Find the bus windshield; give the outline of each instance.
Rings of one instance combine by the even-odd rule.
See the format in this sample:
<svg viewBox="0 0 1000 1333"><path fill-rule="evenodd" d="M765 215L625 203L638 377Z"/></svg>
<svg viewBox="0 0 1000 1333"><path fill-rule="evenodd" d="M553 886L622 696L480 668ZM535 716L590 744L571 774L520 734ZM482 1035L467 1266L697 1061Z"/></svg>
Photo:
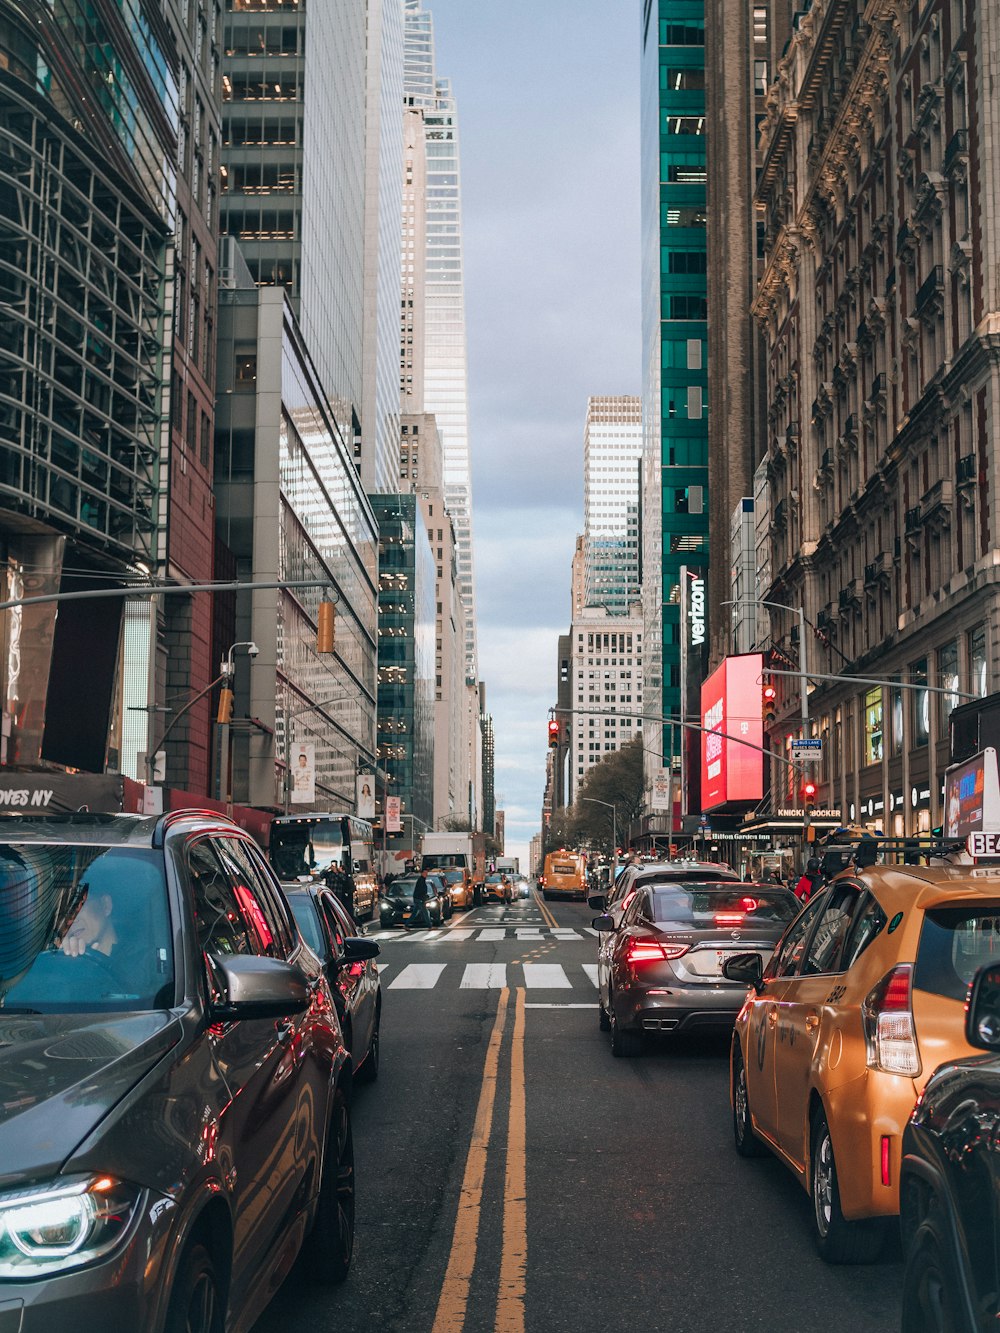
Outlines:
<svg viewBox="0 0 1000 1333"><path fill-rule="evenodd" d="M285 823L277 818L271 823L269 860L280 879L291 879L306 875L323 875L334 865L343 866L345 858L345 843L342 817L298 819Z"/></svg>

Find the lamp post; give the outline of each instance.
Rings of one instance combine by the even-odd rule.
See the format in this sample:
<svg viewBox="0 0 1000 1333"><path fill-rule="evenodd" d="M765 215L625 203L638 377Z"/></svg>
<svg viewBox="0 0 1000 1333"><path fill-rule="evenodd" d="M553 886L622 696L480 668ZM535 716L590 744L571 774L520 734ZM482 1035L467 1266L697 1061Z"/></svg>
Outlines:
<svg viewBox="0 0 1000 1333"><path fill-rule="evenodd" d="M580 801L586 803L596 803L612 810L612 828L613 844L612 851L610 884L614 884L616 878L617 862L617 841L616 808L615 804L594 798L579 797Z"/></svg>
<svg viewBox="0 0 1000 1333"><path fill-rule="evenodd" d="M230 745L230 726L233 698L232 682L235 670L234 654L237 648L246 648L250 657L257 657L259 649L254 641L240 641L231 645L220 666L220 677L222 684L217 721L220 727L220 788L219 799L225 803L227 812L231 813L232 799L230 790L231 782Z"/></svg>

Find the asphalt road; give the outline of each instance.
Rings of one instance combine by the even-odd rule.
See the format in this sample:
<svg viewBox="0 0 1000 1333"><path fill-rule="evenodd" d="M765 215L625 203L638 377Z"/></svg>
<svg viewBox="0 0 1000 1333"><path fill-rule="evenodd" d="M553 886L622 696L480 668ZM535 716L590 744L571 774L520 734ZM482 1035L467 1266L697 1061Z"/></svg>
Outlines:
<svg viewBox="0 0 1000 1333"><path fill-rule="evenodd" d="M355 1261L344 1287L317 1288L300 1266L293 1270L253 1332L375 1330L405 1333L632 1333L643 1330L797 1333L815 1329L865 1333L898 1329L901 1280L898 1252L870 1268L829 1268L813 1252L808 1198L776 1160L740 1161L732 1150L726 1040L666 1041L636 1060L615 1060L597 1021L592 914L585 906L532 900L477 909L426 935L380 937L383 993L381 1073L375 1085L358 1089L354 1115L358 1192Z"/></svg>

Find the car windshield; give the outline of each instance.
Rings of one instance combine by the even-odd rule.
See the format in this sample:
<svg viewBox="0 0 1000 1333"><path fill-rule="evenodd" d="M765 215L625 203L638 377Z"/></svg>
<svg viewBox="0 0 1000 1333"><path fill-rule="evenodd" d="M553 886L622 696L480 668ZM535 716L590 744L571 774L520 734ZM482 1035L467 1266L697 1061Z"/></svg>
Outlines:
<svg viewBox="0 0 1000 1333"><path fill-rule="evenodd" d="M322 959L326 951L325 945L314 902L309 893L288 893L288 901L303 939L314 953Z"/></svg>
<svg viewBox="0 0 1000 1333"><path fill-rule="evenodd" d="M926 911L922 928L913 978L915 988L964 1002L969 985L979 967L1000 957L1000 906L986 907L976 905Z"/></svg>
<svg viewBox="0 0 1000 1333"><path fill-rule="evenodd" d="M449 883L455 883L464 881L464 874L460 869L443 872L442 878Z"/></svg>
<svg viewBox="0 0 1000 1333"><path fill-rule="evenodd" d="M0 1004L6 1012L89 1013L149 1010L171 1005L174 989L171 932L162 854L151 849L32 843L0 845Z"/></svg>
<svg viewBox="0 0 1000 1333"><path fill-rule="evenodd" d="M393 880L389 890L393 896L398 897L412 898L415 885L417 881L413 878L401 879ZM428 879L428 888L431 889L431 881Z"/></svg>
<svg viewBox="0 0 1000 1333"><path fill-rule="evenodd" d="M721 926L738 925L783 925L793 919L801 906L794 895L785 890L771 890L755 885L744 886L679 884L654 889L650 893L652 918L656 926L664 930L693 929L711 930Z"/></svg>

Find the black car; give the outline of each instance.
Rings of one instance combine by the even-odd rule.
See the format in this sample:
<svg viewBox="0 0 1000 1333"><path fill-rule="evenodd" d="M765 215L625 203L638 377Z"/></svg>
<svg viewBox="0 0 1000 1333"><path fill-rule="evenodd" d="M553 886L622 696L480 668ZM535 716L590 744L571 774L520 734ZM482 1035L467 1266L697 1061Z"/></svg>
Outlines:
<svg viewBox="0 0 1000 1333"><path fill-rule="evenodd" d="M1000 961L981 968L973 980L966 1012L966 1037L969 1044L993 1054L941 1064L928 1082L904 1132L900 1185L900 1216L905 1258L902 1333L977 1333L997 1327L1000 1314L1000 968Z"/></svg>
<svg viewBox="0 0 1000 1333"><path fill-rule="evenodd" d="M313 953L303 944L287 903L256 844L224 816L189 811L153 818L124 815L5 816L0 820L0 1305L21 1333L141 1329L145 1333L212 1333L249 1328L306 1241L311 1271L322 1281L343 1279L350 1266L354 1224L354 1174L350 1112L351 1070L328 983Z"/></svg>
<svg viewBox="0 0 1000 1333"><path fill-rule="evenodd" d="M418 875L407 875L395 879L385 889L379 905L380 924L384 929L396 926L408 926L415 909L413 894ZM427 885L430 896L426 903L432 926L439 927L445 916L445 903L448 896L444 883L436 875L427 875Z"/></svg>
<svg viewBox="0 0 1000 1333"><path fill-rule="evenodd" d="M382 1000L378 969L375 959L380 952L378 943L364 937L364 927L357 924L333 892L314 884L286 885L284 890L304 939L323 964L332 992L345 1042L350 1052L355 1078L369 1083L378 1077L380 1027Z"/></svg>

